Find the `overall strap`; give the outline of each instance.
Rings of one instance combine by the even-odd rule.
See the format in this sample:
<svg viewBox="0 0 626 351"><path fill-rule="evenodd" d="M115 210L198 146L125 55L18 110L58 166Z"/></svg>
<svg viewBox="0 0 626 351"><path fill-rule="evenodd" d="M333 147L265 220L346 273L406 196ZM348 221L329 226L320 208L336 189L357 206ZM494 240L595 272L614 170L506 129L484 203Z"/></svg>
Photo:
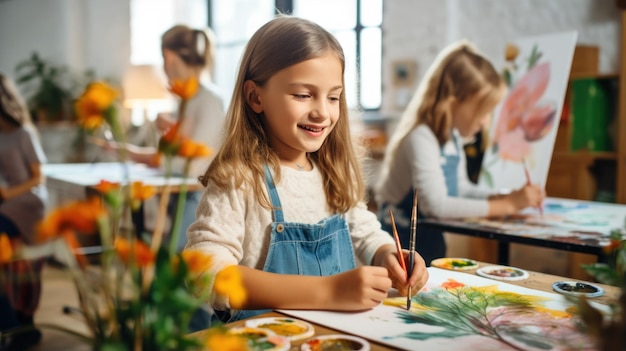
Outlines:
<svg viewBox="0 0 626 351"><path fill-rule="evenodd" d="M461 140L461 138L457 136L453 131L451 134L451 140L453 144L458 156L460 156L461 149L463 148ZM440 155L445 156L444 152L445 144L440 146Z"/></svg>
<svg viewBox="0 0 626 351"><path fill-rule="evenodd" d="M278 193L273 180L273 177L269 168L268 165L264 165L265 175L265 179L268 190L268 192L273 209L272 208L274 222L284 222L284 218L282 209Z"/></svg>

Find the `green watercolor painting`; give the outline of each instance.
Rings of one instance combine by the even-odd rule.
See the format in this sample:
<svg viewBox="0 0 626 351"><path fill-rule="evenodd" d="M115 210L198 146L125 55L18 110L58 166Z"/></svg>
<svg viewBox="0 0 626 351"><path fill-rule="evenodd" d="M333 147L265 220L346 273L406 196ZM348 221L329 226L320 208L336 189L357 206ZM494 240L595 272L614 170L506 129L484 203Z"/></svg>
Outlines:
<svg viewBox="0 0 626 351"><path fill-rule="evenodd" d="M423 324L443 328L437 332L423 332L418 329L386 338L407 338L417 340L425 340L437 338L452 339L471 336L480 336L502 344L503 349L509 348L515 350L553 350L560 349L577 350L594 349L590 339L579 331L579 321L574 315L572 310L558 310L544 307L549 298L498 290L497 285L479 286L468 286L451 278L437 287L413 296L411 310L399 309L394 313L407 324ZM388 298L384 303L389 306L406 307L406 298Z"/></svg>

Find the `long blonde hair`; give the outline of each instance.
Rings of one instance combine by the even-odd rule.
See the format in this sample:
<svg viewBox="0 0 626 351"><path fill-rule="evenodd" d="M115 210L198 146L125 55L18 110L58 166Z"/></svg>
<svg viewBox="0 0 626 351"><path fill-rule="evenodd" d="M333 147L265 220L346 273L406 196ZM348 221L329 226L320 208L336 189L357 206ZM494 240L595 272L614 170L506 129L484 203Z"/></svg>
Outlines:
<svg viewBox="0 0 626 351"><path fill-rule="evenodd" d="M184 25L175 25L162 34L161 39L161 48L172 51L178 55L184 63L190 66L205 69L212 77L214 64L215 46L214 34L209 28L199 29L194 29Z"/></svg>
<svg viewBox="0 0 626 351"><path fill-rule="evenodd" d="M16 87L11 80L4 75L0 73L0 118L1 118L17 127L22 126L26 126L34 128L30 114L26 104Z"/></svg>
<svg viewBox="0 0 626 351"><path fill-rule="evenodd" d="M505 87L504 81L488 59L481 55L474 46L467 41L463 40L452 44L442 50L426 73L408 106L404 112L386 149L379 186L383 184L387 176L400 144L409 133L420 124L425 124L432 130L440 145L444 145L451 137L452 123L452 115L451 106L454 99L460 104L481 94L481 103L497 101L502 97Z"/></svg>
<svg viewBox="0 0 626 351"><path fill-rule="evenodd" d="M205 175L200 180L205 186L210 180L222 189L226 189L231 186L239 187L243 184L249 186L260 204L267 209L272 207L265 191L264 168L266 164L274 170L276 182L280 181L280 165L278 156L269 144L267 132L260 118L245 101L244 83L249 80L260 86L264 85L272 76L281 70L301 62L320 57L329 52L334 53L342 63L342 83L345 87L344 80L345 60L342 48L334 36L318 25L310 21L295 17L280 15L261 27L248 42L241 61L236 83L227 115L227 134L223 145L210 165ZM365 188L359 162L352 144L345 93L340 95L340 115L335 126L319 150L309 154L310 158L321 171L328 205L333 211L343 213L352 207L363 198Z"/></svg>

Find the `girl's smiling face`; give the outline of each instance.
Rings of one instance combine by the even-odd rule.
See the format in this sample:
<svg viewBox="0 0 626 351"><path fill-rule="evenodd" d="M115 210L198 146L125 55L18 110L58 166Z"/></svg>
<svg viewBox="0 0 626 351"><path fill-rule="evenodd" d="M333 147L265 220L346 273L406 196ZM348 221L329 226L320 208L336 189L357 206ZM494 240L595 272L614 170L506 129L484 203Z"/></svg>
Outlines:
<svg viewBox="0 0 626 351"><path fill-rule="evenodd" d="M261 87L250 81L246 82L246 94L249 104L256 113L261 113L268 137L270 146L276 151L282 161L289 165L296 163L302 164L306 162L306 153L315 152L320 148L340 117L340 98L343 91L342 65L340 59L333 53L329 52L322 56L295 64L277 72Z"/></svg>

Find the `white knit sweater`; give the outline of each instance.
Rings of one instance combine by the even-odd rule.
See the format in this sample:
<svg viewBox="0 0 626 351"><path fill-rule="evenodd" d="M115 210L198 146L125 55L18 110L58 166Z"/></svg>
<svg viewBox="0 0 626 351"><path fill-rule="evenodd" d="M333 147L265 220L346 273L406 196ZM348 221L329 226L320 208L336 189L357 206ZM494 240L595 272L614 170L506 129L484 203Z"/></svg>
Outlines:
<svg viewBox="0 0 626 351"><path fill-rule="evenodd" d="M461 144L456 147L452 138L444 145L443 150L444 155L457 155L461 158L457 168L458 190L458 196L449 196L442 167L445 159L441 154L439 142L430 128L424 124L420 124L406 136L399 146L395 158L391 164L391 170L385 175L376 191L376 200L379 206L385 203L398 204L414 186L417 191L420 211L427 216L442 217L479 217L488 215L489 206L487 197L495 192L480 188L469 181L466 169L466 156ZM453 131L458 137L458 131Z"/></svg>
<svg viewBox="0 0 626 351"><path fill-rule="evenodd" d="M260 206L252 194L236 188L225 192L210 182L197 209L196 221L187 229L188 243L186 249L200 250L213 256L212 273L216 273L228 265L242 265L263 270L270 240L270 226L273 221L271 211ZM282 179L276 186L283 210L285 221L313 224L332 215L326 203L321 174L316 167L311 171L300 171L285 167L281 167ZM377 249L384 244L394 245L393 238L386 232L382 230L375 214L369 211L364 202L345 214L351 236L356 257L365 264L370 264ZM228 306L227 301L215 301L214 306L220 310Z"/></svg>

